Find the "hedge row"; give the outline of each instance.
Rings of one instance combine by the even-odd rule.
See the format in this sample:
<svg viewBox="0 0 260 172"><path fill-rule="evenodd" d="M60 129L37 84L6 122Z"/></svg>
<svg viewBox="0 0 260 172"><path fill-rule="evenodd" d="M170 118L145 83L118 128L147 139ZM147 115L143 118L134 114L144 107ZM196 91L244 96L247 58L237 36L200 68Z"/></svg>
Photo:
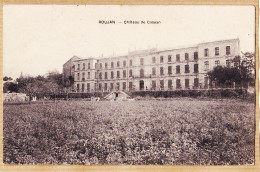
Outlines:
<svg viewBox="0 0 260 172"><path fill-rule="evenodd" d="M164 98L179 97L205 97L222 98L220 97L227 98L243 98L247 96L247 90L245 89L210 89L208 90L185 90L165 91L144 91L126 92L132 97L156 97L154 98L160 97ZM71 99L76 98L84 98L99 97L101 98L110 93L108 92L94 92L92 93L72 93L66 94L52 95L51 98L61 99L65 99L67 98Z"/></svg>

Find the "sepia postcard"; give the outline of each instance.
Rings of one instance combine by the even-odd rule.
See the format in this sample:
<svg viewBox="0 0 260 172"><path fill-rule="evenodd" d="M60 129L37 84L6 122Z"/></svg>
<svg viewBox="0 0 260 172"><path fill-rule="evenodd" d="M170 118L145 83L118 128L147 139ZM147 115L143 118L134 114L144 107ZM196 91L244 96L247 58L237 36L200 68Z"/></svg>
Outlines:
<svg viewBox="0 0 260 172"><path fill-rule="evenodd" d="M178 168L180 171L205 170L226 171L247 170L256 171L259 165L258 103L258 56L256 34L256 7L247 5L116 5L104 5L4 4L3 8L3 71L2 86L3 115L2 168L24 169L33 170L37 167L47 170L79 170L140 171L149 169L156 171L170 171Z"/></svg>

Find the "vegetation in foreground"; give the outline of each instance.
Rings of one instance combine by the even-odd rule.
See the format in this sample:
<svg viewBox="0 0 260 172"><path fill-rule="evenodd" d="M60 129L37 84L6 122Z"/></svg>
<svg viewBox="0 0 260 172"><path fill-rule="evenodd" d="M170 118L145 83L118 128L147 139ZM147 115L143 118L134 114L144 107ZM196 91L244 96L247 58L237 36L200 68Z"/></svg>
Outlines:
<svg viewBox="0 0 260 172"><path fill-rule="evenodd" d="M4 105L4 163L13 164L160 164L183 165L203 164L204 165L224 165L250 164L254 163L254 103L242 102L234 100L199 101L195 99L191 100L180 99L175 101L139 101L95 102L73 101L43 104L38 104Z"/></svg>

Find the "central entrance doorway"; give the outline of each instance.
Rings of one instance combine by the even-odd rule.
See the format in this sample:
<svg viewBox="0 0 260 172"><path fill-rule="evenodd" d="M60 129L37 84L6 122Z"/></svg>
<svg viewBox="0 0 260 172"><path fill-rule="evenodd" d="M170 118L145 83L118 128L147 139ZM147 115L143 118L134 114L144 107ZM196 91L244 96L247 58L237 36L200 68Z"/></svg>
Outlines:
<svg viewBox="0 0 260 172"><path fill-rule="evenodd" d="M139 86L140 90L144 90L144 81L142 80L139 81Z"/></svg>

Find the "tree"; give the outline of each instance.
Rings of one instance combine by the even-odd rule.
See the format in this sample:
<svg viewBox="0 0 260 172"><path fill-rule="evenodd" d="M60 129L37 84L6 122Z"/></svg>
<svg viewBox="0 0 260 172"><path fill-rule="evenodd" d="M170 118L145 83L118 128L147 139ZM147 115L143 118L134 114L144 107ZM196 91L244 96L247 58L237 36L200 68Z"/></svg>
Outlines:
<svg viewBox="0 0 260 172"><path fill-rule="evenodd" d="M3 79L3 81L13 80L12 79L11 77L10 77L5 76Z"/></svg>

